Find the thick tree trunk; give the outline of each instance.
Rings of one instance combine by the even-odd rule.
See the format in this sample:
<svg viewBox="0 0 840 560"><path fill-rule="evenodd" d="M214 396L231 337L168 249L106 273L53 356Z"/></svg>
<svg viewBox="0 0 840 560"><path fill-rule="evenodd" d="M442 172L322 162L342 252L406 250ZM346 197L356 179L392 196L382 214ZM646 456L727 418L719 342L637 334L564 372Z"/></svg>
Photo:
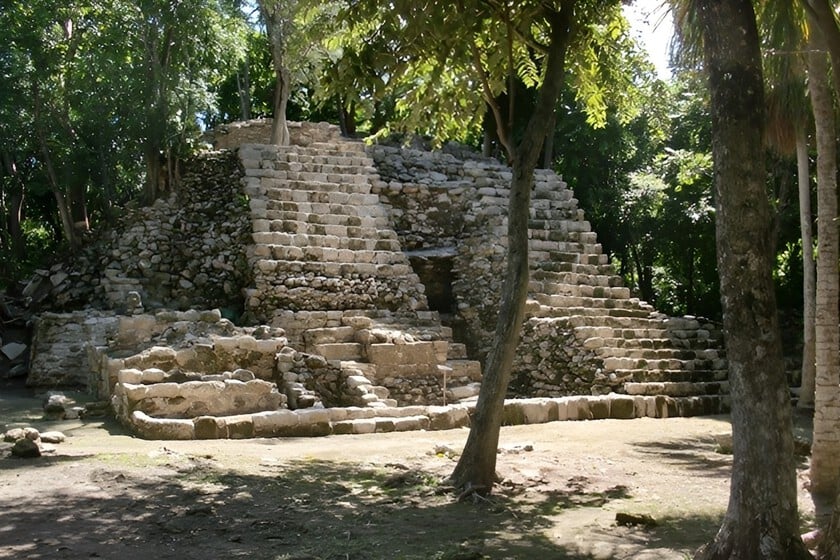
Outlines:
<svg viewBox="0 0 840 560"><path fill-rule="evenodd" d="M789 395L784 372L773 282L772 215L764 184L763 119L763 82L755 17L750 0L698 0L697 9L703 32L705 57L712 100L713 148L716 202L716 237L726 344L732 397L733 463L728 510L715 540L698 550L695 559L792 560L812 558L799 537L797 501Z"/></svg>
<svg viewBox="0 0 840 560"><path fill-rule="evenodd" d="M800 225L803 254L803 343L801 377L801 383L798 404L800 408L812 408L814 404L815 378L815 274L811 206L811 199L808 144L804 128L799 127L796 132L796 146Z"/></svg>
<svg viewBox="0 0 840 560"><path fill-rule="evenodd" d="M290 139L286 116L286 111L291 89L291 77L287 60L286 44L294 8L294 2L280 2L276 0L259 0L259 7L266 26L266 30L271 49L272 59L276 82L274 96L274 112L270 143L277 145L289 145Z"/></svg>
<svg viewBox="0 0 840 560"><path fill-rule="evenodd" d="M506 273L501 298L501 304L493 342L493 349L488 357L479 396L466 445L451 477L455 486L466 493L490 494L496 477L495 468L504 401L510 379L511 369L524 318L529 276L528 243L528 222L530 214L530 199L534 173L548 125L563 83L566 51L571 31L571 2L563 2L562 11L551 14L551 44L548 57L545 79L524 135L514 155L508 219L508 249Z"/></svg>

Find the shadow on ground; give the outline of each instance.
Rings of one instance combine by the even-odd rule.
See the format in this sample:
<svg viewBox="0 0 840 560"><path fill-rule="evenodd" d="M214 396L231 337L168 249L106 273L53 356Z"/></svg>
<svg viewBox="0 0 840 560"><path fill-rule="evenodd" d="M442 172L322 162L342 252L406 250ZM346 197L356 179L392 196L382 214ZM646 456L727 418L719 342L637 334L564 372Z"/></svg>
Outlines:
<svg viewBox="0 0 840 560"><path fill-rule="evenodd" d="M527 558L589 560L597 557L556 546L545 533L555 515L569 509L600 507L614 499L629 497L626 487L616 487L597 492L587 490L586 480L571 480L564 490L529 493L527 501L516 488L502 489L501 495L473 503L456 501L438 485L438 475L393 463L380 467L320 461L300 461L289 464L263 465L259 475L222 470L210 456L181 455L164 449L163 454L147 464L125 464L99 457L92 469L84 456L50 460L43 472L55 477L86 465L85 477L67 486L52 484L31 488L31 496L10 500L0 490L0 558L31 559L78 558L113 558L121 560L246 558L259 560L326 559L430 559L449 560ZM717 520L689 518L662 522L656 529L604 529L605 536L642 540L645 546L665 546L698 531L692 523L713 532ZM21 460L1 459L0 469L20 468Z"/></svg>

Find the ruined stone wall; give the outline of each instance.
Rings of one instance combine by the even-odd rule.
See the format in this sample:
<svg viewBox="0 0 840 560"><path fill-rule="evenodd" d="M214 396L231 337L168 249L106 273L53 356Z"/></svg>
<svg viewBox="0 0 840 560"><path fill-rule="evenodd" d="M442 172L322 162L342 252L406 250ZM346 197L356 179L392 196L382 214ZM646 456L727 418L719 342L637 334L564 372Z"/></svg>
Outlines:
<svg viewBox="0 0 840 560"><path fill-rule="evenodd" d="M273 120L269 118L224 124L219 126L213 131L207 133L205 140L217 149L235 149L245 144L268 144L270 139ZM328 123L288 122L291 144L302 146L308 146L313 143L338 140L340 137L339 128Z"/></svg>
<svg viewBox="0 0 840 560"><path fill-rule="evenodd" d="M94 393L97 389L98 383L89 359L91 346L104 346L115 337L119 329L119 319L113 314L88 310L69 313L43 313L35 319L33 330L33 356L30 364L27 382L29 386L46 388L59 387L75 387L87 389Z"/></svg>
<svg viewBox="0 0 840 560"><path fill-rule="evenodd" d="M139 293L146 308L221 308L232 315L241 313L242 289L250 283L251 273L245 252L251 232L247 201L241 193L240 180L242 174L236 154L232 152L207 152L185 163L179 188L165 199L158 199L151 207L127 209L115 226L101 233L70 262L42 273L43 282L52 292L50 298L53 309L70 309L88 306L104 309L126 310L128 292L135 291Z"/></svg>
<svg viewBox="0 0 840 560"><path fill-rule="evenodd" d="M457 324L463 331L458 338L466 344L471 357L483 360L491 345L504 271L505 246L499 241L505 237L506 198L499 196L501 190L506 190L511 177L510 169L495 160L460 151L457 157L445 151L434 152L375 145L368 148L379 172L381 180L374 183L374 190L388 207L402 246L410 250L450 248L450 279ZM424 255L426 267L437 257L433 252Z"/></svg>

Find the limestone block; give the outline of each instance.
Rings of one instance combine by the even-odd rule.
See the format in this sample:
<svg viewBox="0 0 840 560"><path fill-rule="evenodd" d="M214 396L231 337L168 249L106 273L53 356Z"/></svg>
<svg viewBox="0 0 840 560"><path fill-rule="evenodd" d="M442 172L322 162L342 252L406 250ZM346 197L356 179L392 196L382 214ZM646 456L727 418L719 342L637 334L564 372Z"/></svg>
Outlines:
<svg viewBox="0 0 840 560"><path fill-rule="evenodd" d="M265 412L260 412L252 414L255 437L274 437L283 435L285 431L296 427L300 421L299 415L294 412L284 409Z"/></svg>
<svg viewBox="0 0 840 560"><path fill-rule="evenodd" d="M142 373L142 382L146 384L154 384L161 383L165 379L166 373L162 370L158 368L145 368Z"/></svg>
<svg viewBox="0 0 840 560"><path fill-rule="evenodd" d="M458 387L449 387L447 393L447 397L453 401L457 401L477 396L480 390L480 383L470 383L466 385Z"/></svg>
<svg viewBox="0 0 840 560"><path fill-rule="evenodd" d="M565 421L569 419L569 413L568 400L564 397L559 398L549 399L553 402L555 410L553 413L557 417L556 419L560 421Z"/></svg>
<svg viewBox="0 0 840 560"><path fill-rule="evenodd" d="M394 427L395 431L409 431L428 430L430 425L430 421L428 417L424 415L418 416L408 416L394 419Z"/></svg>
<svg viewBox="0 0 840 560"><path fill-rule="evenodd" d="M667 418L677 416L677 409L676 402L672 397L662 396L657 396L655 397L656 418Z"/></svg>
<svg viewBox="0 0 840 560"><path fill-rule="evenodd" d="M226 439L228 435L226 423L220 418L212 416L202 416L193 419L195 439Z"/></svg>
<svg viewBox="0 0 840 560"><path fill-rule="evenodd" d="M428 409L431 430L445 430L463 427L468 427L470 424L470 417L468 409L464 407L444 407L430 406Z"/></svg>
<svg viewBox="0 0 840 560"><path fill-rule="evenodd" d="M148 386L123 383L117 385L116 390L117 395L123 395L130 407L132 407L138 402L146 398L147 397Z"/></svg>
<svg viewBox="0 0 840 560"><path fill-rule="evenodd" d="M346 377L345 382L349 389L355 389L361 387L368 386L372 384L368 378L361 375L351 375Z"/></svg>
<svg viewBox="0 0 840 560"><path fill-rule="evenodd" d="M603 419L610 418L611 399L607 396L588 397L591 419Z"/></svg>
<svg viewBox="0 0 840 560"><path fill-rule="evenodd" d="M153 418L140 411L134 411L131 415L130 422L134 432L141 437L145 439L156 440L187 440L194 439L194 425L192 420L172 419L161 419Z"/></svg>
<svg viewBox="0 0 840 560"><path fill-rule="evenodd" d="M245 439L255 437L255 427L252 415L248 414L242 415L228 416L221 419L226 426L228 437L231 439Z"/></svg>
<svg viewBox="0 0 840 560"><path fill-rule="evenodd" d="M617 419L631 419L636 417L635 399L631 396L611 394L607 396L610 400L609 417Z"/></svg>
<svg viewBox="0 0 840 560"><path fill-rule="evenodd" d="M647 402L645 397L640 395L632 396L634 403L634 417L639 418L648 416L647 411Z"/></svg>
<svg viewBox="0 0 840 560"><path fill-rule="evenodd" d="M135 384L141 384L143 380L143 375L141 371L137 369L132 368L128 369L121 369L118 373L117 378L118 382L122 383Z"/></svg>
<svg viewBox="0 0 840 560"><path fill-rule="evenodd" d="M423 364L438 364L434 343L428 342L415 342L398 345L386 343L378 344L371 344L368 350L368 357L371 363L377 364L388 365Z"/></svg>
<svg viewBox="0 0 840 560"><path fill-rule="evenodd" d="M378 411L368 407L357 407L348 407L344 409L347 415L347 419L355 420L360 419L370 419L378 415ZM330 409L332 415L332 409Z"/></svg>
<svg viewBox="0 0 840 560"><path fill-rule="evenodd" d="M571 397L568 402L569 418L571 420L591 420L593 417L590 408L589 398L585 397Z"/></svg>
<svg viewBox="0 0 840 560"><path fill-rule="evenodd" d="M361 419L341 421L333 425L333 432L336 434L370 434L376 432L377 423L375 419L372 418L368 419Z"/></svg>
<svg viewBox="0 0 840 560"><path fill-rule="evenodd" d="M299 418L299 425L305 432L309 432L312 436L323 435L327 435L331 432L330 419L330 415L327 409L313 408L295 411Z"/></svg>
<svg viewBox="0 0 840 560"><path fill-rule="evenodd" d="M157 384L147 385L145 397L147 399L157 398L164 399L172 399L181 396L181 387L176 383L155 383ZM185 398L192 398L185 392Z"/></svg>
<svg viewBox="0 0 840 560"><path fill-rule="evenodd" d="M374 419L375 421L375 431L378 433L387 433L396 431L396 420L392 418L382 417L378 417Z"/></svg>

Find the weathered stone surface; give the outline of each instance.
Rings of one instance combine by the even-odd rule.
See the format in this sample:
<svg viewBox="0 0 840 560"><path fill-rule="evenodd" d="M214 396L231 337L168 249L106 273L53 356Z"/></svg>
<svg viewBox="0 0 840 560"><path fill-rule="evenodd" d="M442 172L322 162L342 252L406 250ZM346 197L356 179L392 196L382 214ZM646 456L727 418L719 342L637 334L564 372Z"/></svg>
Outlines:
<svg viewBox="0 0 840 560"><path fill-rule="evenodd" d="M158 440L189 440L195 438L195 433L193 421L184 419L161 419L153 418L140 411L135 411L131 413L130 421L134 430L137 434L145 439Z"/></svg>
<svg viewBox="0 0 840 560"><path fill-rule="evenodd" d="M41 456L41 449L37 442L30 439L24 438L16 441L15 442L11 449L11 454L16 457L23 458L36 458Z"/></svg>

